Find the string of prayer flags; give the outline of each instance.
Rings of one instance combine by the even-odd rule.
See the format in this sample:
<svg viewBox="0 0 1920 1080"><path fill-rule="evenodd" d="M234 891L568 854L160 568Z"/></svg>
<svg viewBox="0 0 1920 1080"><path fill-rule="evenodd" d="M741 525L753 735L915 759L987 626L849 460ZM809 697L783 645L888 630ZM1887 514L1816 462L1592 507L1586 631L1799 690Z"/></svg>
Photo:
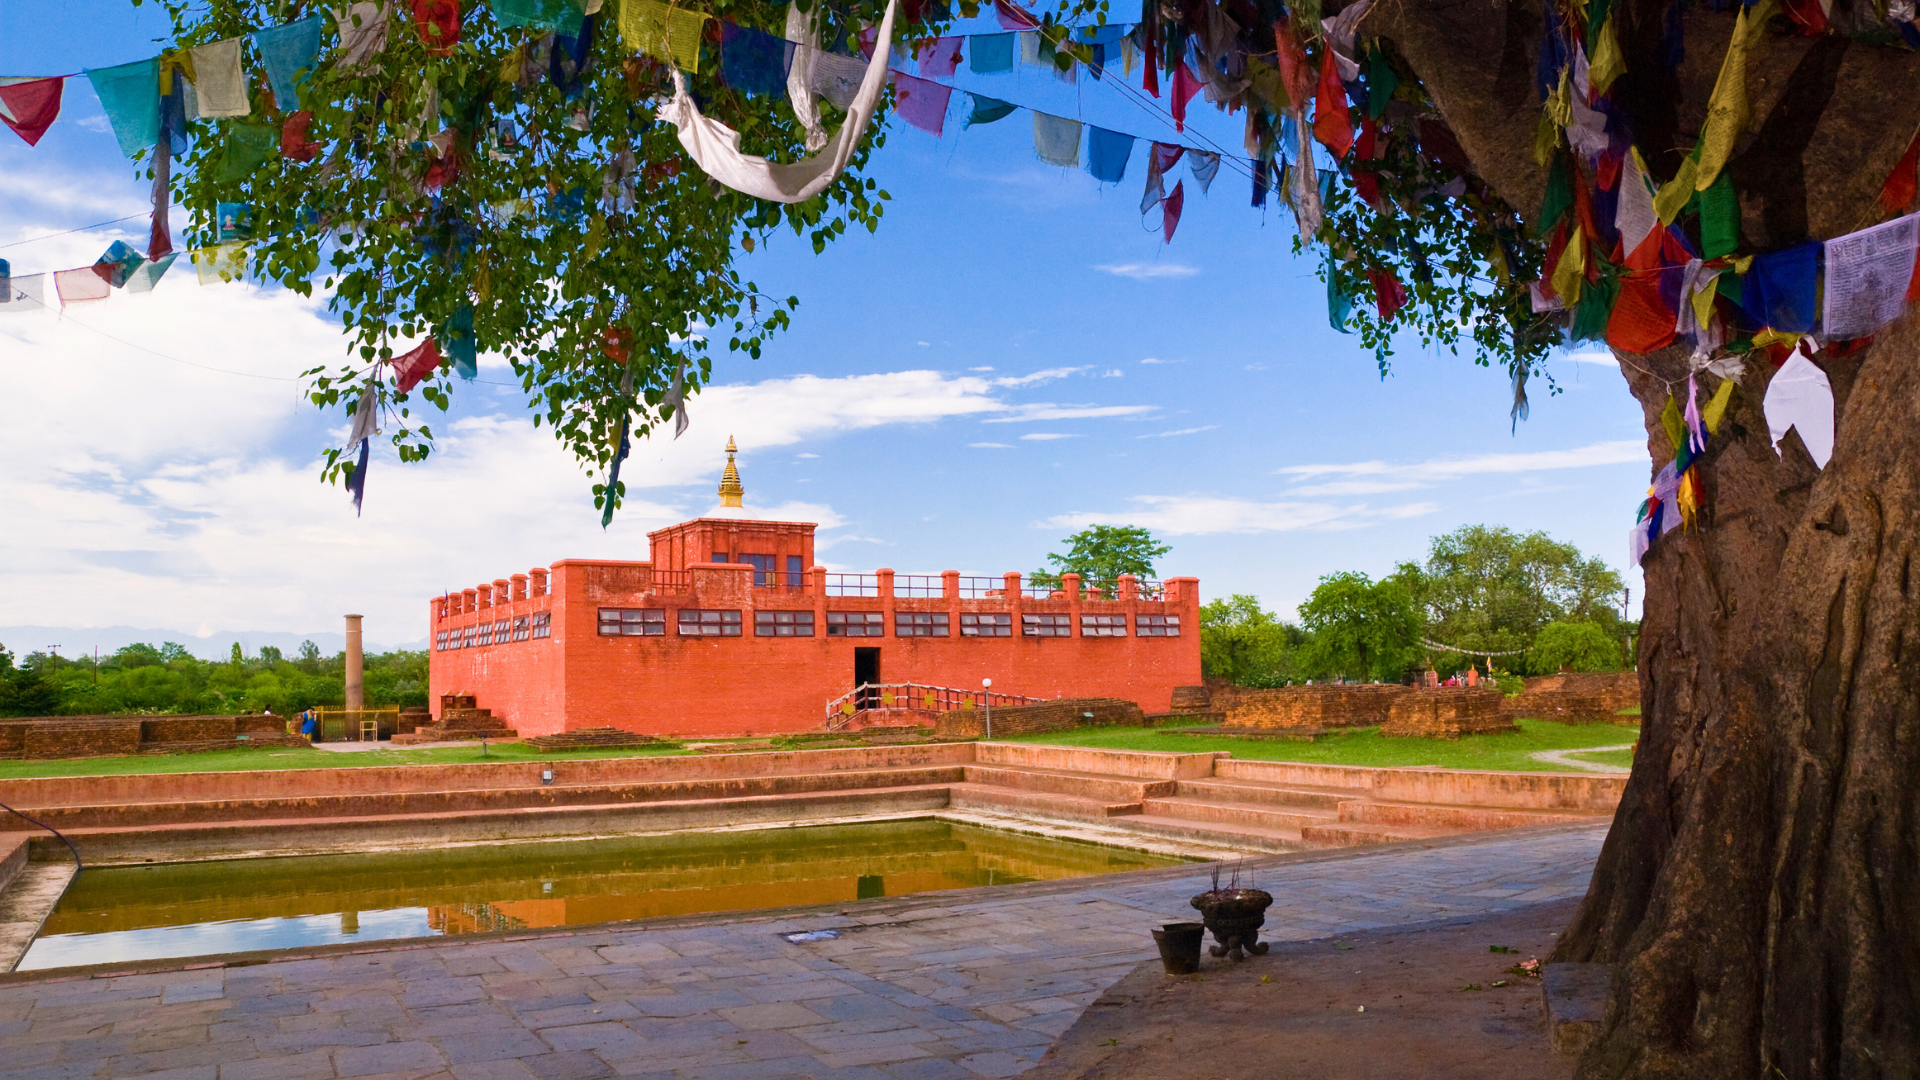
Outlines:
<svg viewBox="0 0 1920 1080"><path fill-rule="evenodd" d="M159 85L159 57L101 69L87 69L85 73L101 103L123 154L130 159L157 142L160 119Z"/></svg>
<svg viewBox="0 0 1920 1080"><path fill-rule="evenodd" d="M1134 141L1134 136L1095 126L1090 129L1088 141L1088 170L1097 181L1108 183L1117 183L1123 180Z"/></svg>
<svg viewBox="0 0 1920 1080"><path fill-rule="evenodd" d="M1011 72L1014 67L1014 48L1016 35L1011 33L980 35L971 38L968 45L970 71L975 74L991 74Z"/></svg>
<svg viewBox="0 0 1920 1080"><path fill-rule="evenodd" d="M1079 158L1082 122L1034 111L1034 145L1037 156L1046 163L1066 168L1077 168L1080 162Z"/></svg>
<svg viewBox="0 0 1920 1080"><path fill-rule="evenodd" d="M276 102L280 107L290 112L300 110L299 91L316 65L320 46L322 19L316 15L299 21L254 32L250 35L264 67ZM423 4L436 0L422 0Z"/></svg>
<svg viewBox="0 0 1920 1080"><path fill-rule="evenodd" d="M188 51L193 69L193 85L196 93L198 115L204 118L227 118L248 116L251 110L246 77L242 64L242 38L236 37L199 46Z"/></svg>
<svg viewBox="0 0 1920 1080"><path fill-rule="evenodd" d="M915 58L918 63L920 78L943 78L953 76L963 58L962 45L965 39L961 37L941 37L929 41L916 50Z"/></svg>
<svg viewBox="0 0 1920 1080"><path fill-rule="evenodd" d="M695 74L699 72L700 44L707 15L652 0L621 0L619 23L622 36L629 47L673 64L682 70Z"/></svg>
<svg viewBox="0 0 1920 1080"><path fill-rule="evenodd" d="M333 12L339 37L337 64L344 70L356 73L364 71L372 66L375 57L385 50L387 39L391 0L360 0L343 9L337 9Z"/></svg>
<svg viewBox="0 0 1920 1080"><path fill-rule="evenodd" d="M1834 401L1827 375L1808 358L1809 340L1805 339L1771 378L1762 405L1775 451L1788 430L1795 430L1817 467L1824 469L1831 456L1834 442Z"/></svg>
<svg viewBox="0 0 1920 1080"><path fill-rule="evenodd" d="M58 116L61 108L64 80L60 78L30 78L8 77L0 79L0 119L30 146L35 146Z"/></svg>
<svg viewBox="0 0 1920 1080"><path fill-rule="evenodd" d="M775 96L786 92L788 74L795 46L785 40L756 29L737 26L724 20L721 25L722 39L721 43L722 77L728 85L750 95Z"/></svg>
<svg viewBox="0 0 1920 1080"><path fill-rule="evenodd" d="M900 117L913 126L936 137L942 135L945 115L951 99L952 87L901 73L895 73L893 77L896 89L896 106Z"/></svg>
<svg viewBox="0 0 1920 1080"><path fill-rule="evenodd" d="M415 27L421 41L426 45L429 56L448 56L459 42L461 29L461 12L457 0L413 0L412 8Z"/></svg>
<svg viewBox="0 0 1920 1080"><path fill-rule="evenodd" d="M1911 215L1825 242L1825 303L1822 329L1827 340L1840 341L1870 336L1899 316L1915 277L1916 249L1920 244L1920 214Z"/></svg>
<svg viewBox="0 0 1920 1080"><path fill-rule="evenodd" d="M437 341L430 336L424 342L404 355L393 358L391 362L395 375L397 393L407 394L436 370L442 362L442 356Z"/></svg>
<svg viewBox="0 0 1920 1080"><path fill-rule="evenodd" d="M1003 119L1016 110L1017 106L1000 100L969 92L971 106L969 114L963 123L963 128L969 128L974 125L990 123Z"/></svg>

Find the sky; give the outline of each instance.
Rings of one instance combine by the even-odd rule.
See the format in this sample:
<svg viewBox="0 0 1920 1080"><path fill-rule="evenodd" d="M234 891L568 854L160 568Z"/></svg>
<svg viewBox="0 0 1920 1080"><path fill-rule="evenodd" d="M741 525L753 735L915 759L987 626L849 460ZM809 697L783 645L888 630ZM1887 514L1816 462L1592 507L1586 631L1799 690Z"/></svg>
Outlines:
<svg viewBox="0 0 1920 1080"><path fill-rule="evenodd" d="M483 356L478 380L458 386L433 457L417 465L376 450L362 515L318 474L321 454L344 440L349 418L307 405L298 372L341 359L347 346L323 300L244 283L199 286L184 259L149 296L118 295L56 315L0 316L0 375L9 391L1 429L0 643L19 653L46 646L43 628L147 627L224 656L223 633L338 634L344 612L364 613L371 645L423 641L427 598L567 558L646 559L647 531L712 510L727 438L737 438L748 507L763 517L819 523L818 560L833 569L994 574L1039 569L1069 533L1095 523L1144 526L1172 547L1158 573L1199 577L1204 598L1247 592L1289 617L1323 575L1352 569L1378 575L1425 555L1430 538L1471 523L1543 531L1625 571L1625 536L1650 475L1644 427L1614 360L1603 354L1558 355L1548 365L1562 392L1532 383L1532 417L1512 429L1505 372L1404 341L1385 379L1356 337L1331 330L1313 253L1295 257L1290 214L1251 207L1248 175L1225 166L1204 195L1183 163L1186 209L1171 244L1161 241L1159 211L1140 215L1144 144L1117 185L1037 160L1029 112L962 131L960 94L939 139L892 119L868 171L892 197L877 233L851 232L817 256L806 239L782 232L738 263L766 294L801 298L793 323L757 359L716 351L714 385L690 403L687 435L639 442L623 471L628 502L603 532L587 475L530 414L505 362ZM18 276L91 264L114 238L145 250L146 220L68 232L146 209L146 185L120 153L87 81L68 80L62 118L35 149L0 129L0 252ZM150 57L165 31L161 13L120 0L11 0L0 7L0 76L63 74ZM1065 85L1037 67L984 78L962 70L956 84L1145 137L1169 137L1166 121L1102 84ZM1191 138L1238 148L1241 122L1195 100Z"/></svg>

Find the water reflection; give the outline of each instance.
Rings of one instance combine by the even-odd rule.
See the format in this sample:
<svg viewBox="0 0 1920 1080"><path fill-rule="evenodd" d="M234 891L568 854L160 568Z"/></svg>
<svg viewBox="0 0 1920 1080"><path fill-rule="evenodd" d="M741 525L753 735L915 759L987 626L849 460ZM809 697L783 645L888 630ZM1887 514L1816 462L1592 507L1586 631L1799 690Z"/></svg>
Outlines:
<svg viewBox="0 0 1920 1080"><path fill-rule="evenodd" d="M648 917L819 903L928 891L1102 874L1172 864L1180 860L1145 853L934 820L421 851L395 855L301 857L87 870L77 878L19 965L25 969L413 937L583 924Z"/></svg>

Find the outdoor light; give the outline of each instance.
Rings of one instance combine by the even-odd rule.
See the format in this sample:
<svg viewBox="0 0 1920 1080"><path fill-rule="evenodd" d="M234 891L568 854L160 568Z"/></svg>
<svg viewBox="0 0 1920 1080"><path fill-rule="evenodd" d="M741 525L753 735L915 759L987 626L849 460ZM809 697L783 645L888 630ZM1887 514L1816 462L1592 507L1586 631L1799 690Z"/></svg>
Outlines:
<svg viewBox="0 0 1920 1080"><path fill-rule="evenodd" d="M554 777L554 771L550 768L542 769L541 778L542 785L549 785L553 783Z"/></svg>
<svg viewBox="0 0 1920 1080"><path fill-rule="evenodd" d="M991 713L990 692L983 693L985 714L985 737L991 740ZM990 677L982 679L983 691L990 691L992 681Z"/></svg>

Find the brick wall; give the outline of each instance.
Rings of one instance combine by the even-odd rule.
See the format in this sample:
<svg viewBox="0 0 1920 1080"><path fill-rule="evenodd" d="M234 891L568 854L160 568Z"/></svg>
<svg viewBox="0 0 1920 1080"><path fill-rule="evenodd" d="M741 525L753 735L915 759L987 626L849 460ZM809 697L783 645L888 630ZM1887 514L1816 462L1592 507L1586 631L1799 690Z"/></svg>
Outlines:
<svg viewBox="0 0 1920 1080"><path fill-rule="evenodd" d="M64 719L58 722L33 724L25 727L22 756L28 759L44 759L136 754L140 747L141 722L137 719Z"/></svg>
<svg viewBox="0 0 1920 1080"><path fill-rule="evenodd" d="M996 737L1068 730L1081 726L1145 726L1145 713L1136 702L1113 698L1058 699L1035 705L995 708L992 712L993 733ZM942 713L937 725L937 733L944 738L976 738L985 735L985 720L979 709Z"/></svg>
<svg viewBox="0 0 1920 1080"><path fill-rule="evenodd" d="M1504 696L1495 687L1442 687L1438 688L1410 688L1391 704L1389 721L1381 729L1381 735L1458 739L1460 735L1515 730L1512 721L1503 714Z"/></svg>
<svg viewBox="0 0 1920 1080"><path fill-rule="evenodd" d="M209 741L219 739L232 739L237 730L234 716L203 716L159 716L143 718L140 723L140 741L146 743L189 742Z"/></svg>
<svg viewBox="0 0 1920 1080"><path fill-rule="evenodd" d="M1379 725L1388 722L1392 704L1411 689L1397 684L1324 684L1270 689L1256 689L1236 687L1216 688L1212 695L1213 710L1225 713L1225 726L1251 728L1308 728Z"/></svg>
<svg viewBox="0 0 1920 1080"><path fill-rule="evenodd" d="M1522 693L1506 701L1505 712L1510 718L1527 717L1579 723L1620 721L1619 710L1640 705L1639 675L1633 671L1608 673L1563 673L1527 679Z"/></svg>

